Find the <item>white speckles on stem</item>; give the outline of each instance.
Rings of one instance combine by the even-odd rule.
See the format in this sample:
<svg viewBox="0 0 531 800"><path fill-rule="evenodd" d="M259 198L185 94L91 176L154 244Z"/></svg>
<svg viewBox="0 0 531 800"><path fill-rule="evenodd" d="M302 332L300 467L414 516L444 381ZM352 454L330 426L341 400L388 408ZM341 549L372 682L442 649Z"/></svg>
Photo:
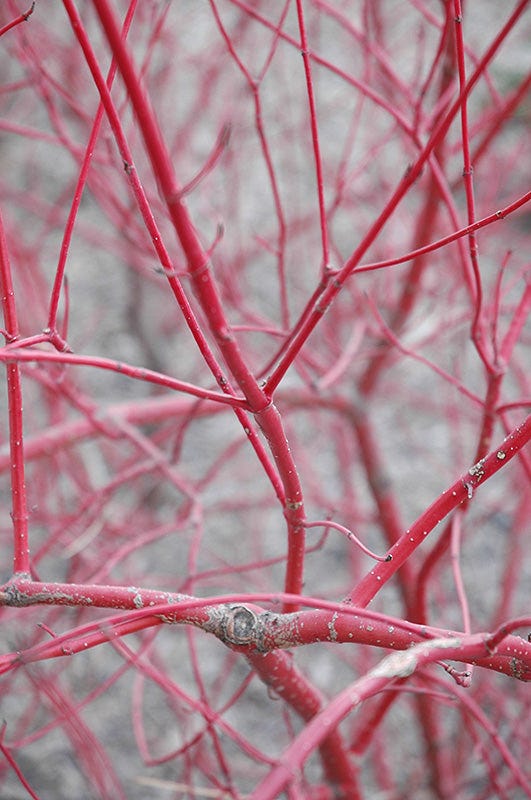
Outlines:
<svg viewBox="0 0 531 800"><path fill-rule="evenodd" d="M471 476L475 478L479 481L483 477L485 473L484 468L484 463L485 459L481 459L481 460L471 467L468 471Z"/></svg>
<svg viewBox="0 0 531 800"><path fill-rule="evenodd" d="M138 609L143 608L144 604L140 592L137 587L131 586L127 587L127 590L133 594L133 599L132 601L134 606Z"/></svg>
<svg viewBox="0 0 531 800"><path fill-rule="evenodd" d="M296 511L300 509L303 505L303 501L288 501L286 504L286 509L290 511Z"/></svg>
<svg viewBox="0 0 531 800"><path fill-rule="evenodd" d="M338 613L336 611L332 617L331 621L327 623L327 625L329 632L329 641L338 641L338 635L335 629L335 623L338 617Z"/></svg>

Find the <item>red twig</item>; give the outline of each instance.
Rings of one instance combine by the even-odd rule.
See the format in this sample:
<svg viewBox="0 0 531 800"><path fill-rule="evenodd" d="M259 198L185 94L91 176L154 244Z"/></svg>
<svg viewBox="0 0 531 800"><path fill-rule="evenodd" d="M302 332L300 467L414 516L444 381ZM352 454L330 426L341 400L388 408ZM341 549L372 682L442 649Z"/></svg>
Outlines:
<svg viewBox="0 0 531 800"><path fill-rule="evenodd" d="M531 438L531 416L526 418L522 424L516 428L487 456L473 466L457 480L435 501L425 511L401 537L390 551L393 558L391 562L377 564L354 589L349 596L350 601L357 605L366 606L381 588L400 568L434 528L447 514L467 500L471 500L476 489L519 453Z"/></svg>
<svg viewBox="0 0 531 800"><path fill-rule="evenodd" d="M33 12L35 7L35 0L33 1L28 11L24 12L7 24L0 28L0 37L6 33L11 29L23 22L28 20L28 19Z"/></svg>
<svg viewBox="0 0 531 800"><path fill-rule="evenodd" d="M17 778L28 794L34 800L41 800L36 793L35 793L26 779L21 769L12 755L8 746L4 742L6 727L6 722L4 721L0 730L0 749L4 757L11 767L17 776Z"/></svg>
<svg viewBox="0 0 531 800"><path fill-rule="evenodd" d="M28 514L25 475L23 438L23 407L20 371L16 363L6 363L8 403L12 510L11 514L14 532L14 573L30 573L30 554L28 536ZM15 342L19 337L19 332L14 289L3 219L0 215L0 286L3 316L5 325L4 336L8 343Z"/></svg>

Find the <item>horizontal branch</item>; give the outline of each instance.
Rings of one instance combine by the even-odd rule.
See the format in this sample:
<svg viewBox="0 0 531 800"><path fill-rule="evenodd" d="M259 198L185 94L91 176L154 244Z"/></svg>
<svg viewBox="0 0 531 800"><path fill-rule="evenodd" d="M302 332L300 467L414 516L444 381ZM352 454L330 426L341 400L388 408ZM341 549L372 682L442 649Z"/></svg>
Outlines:
<svg viewBox="0 0 531 800"><path fill-rule="evenodd" d="M6 654L0 658L0 674L20 664L79 653L113 639L160 624L185 624L192 625L214 635L229 647L246 655L262 654L320 642L362 644L393 650L407 650L414 644L431 639L466 637L464 633L416 624L352 605L278 593L236 594L210 598L197 598L181 594L129 587L33 582L25 575L17 575L0 590L0 606L23 607L40 604L120 609L126 612L73 629L46 642L16 653ZM510 634L515 626L508 622L499 628L500 634L483 634L485 647L471 663L524 681L531 681L531 643ZM286 614L265 610L255 603L305 605L310 609ZM531 625L531 619L518 620L518 627Z"/></svg>
<svg viewBox="0 0 531 800"><path fill-rule="evenodd" d="M161 373L141 367L137 367L118 360L96 356L76 355L78 354L30 350L13 347L6 347L0 350L0 361L7 363L32 362L38 363L43 362L91 367L114 372L136 380L152 383L189 394L199 398L227 405L233 408L248 409L248 405L245 399L202 388Z"/></svg>

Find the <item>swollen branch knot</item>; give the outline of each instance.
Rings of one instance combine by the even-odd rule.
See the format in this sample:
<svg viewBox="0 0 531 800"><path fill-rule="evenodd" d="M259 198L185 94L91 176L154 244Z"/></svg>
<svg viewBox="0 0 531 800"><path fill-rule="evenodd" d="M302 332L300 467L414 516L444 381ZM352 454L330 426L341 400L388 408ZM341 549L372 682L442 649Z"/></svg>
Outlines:
<svg viewBox="0 0 531 800"><path fill-rule="evenodd" d="M222 620L222 637L226 642L237 645L245 645L253 643L256 639L257 623L258 622L256 614L244 606L235 605L228 608Z"/></svg>

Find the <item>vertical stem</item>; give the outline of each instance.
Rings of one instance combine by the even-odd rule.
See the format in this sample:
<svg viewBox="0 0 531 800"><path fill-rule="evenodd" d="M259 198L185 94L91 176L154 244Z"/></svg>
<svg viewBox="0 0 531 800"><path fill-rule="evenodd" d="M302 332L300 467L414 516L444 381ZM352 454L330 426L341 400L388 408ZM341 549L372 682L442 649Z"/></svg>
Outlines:
<svg viewBox="0 0 531 800"><path fill-rule="evenodd" d="M285 582L285 592L293 594L301 594L303 587L303 573L305 554L305 514L302 491L298 474L290 450L289 443L285 435L280 414L275 405L271 402L266 408L254 415L267 440L283 482L286 493L284 504L284 514L287 522L288 532L288 553ZM283 609L287 613L298 610L298 606L293 603L285 603Z"/></svg>
<svg viewBox="0 0 531 800"><path fill-rule="evenodd" d="M297 0L297 12L301 46L301 53L303 60L306 81L308 101L310 116L310 122L317 186L322 247L322 268L325 274L330 267L329 260L329 247L324 190L323 172L318 129L316 107L312 75L310 56L307 39L302 0Z"/></svg>
<svg viewBox="0 0 531 800"><path fill-rule="evenodd" d="M278 225L278 233L275 251L277 259L280 290L280 309L282 324L286 330L289 326L289 308L286 281L285 266L285 258L287 231L286 219L282 203L279 186L263 120L262 105L260 94L260 88L271 62L279 41L279 32L289 8L289 0L285 4L280 16L277 33L272 44L264 65L261 70L258 78L254 79L248 69L238 55L231 39L222 21L214 0L210 0L211 8L217 25L229 52L232 58L246 80L253 97L254 105L255 125L269 179Z"/></svg>
<svg viewBox="0 0 531 800"><path fill-rule="evenodd" d="M502 380L504 374L502 370L496 371L492 368L488 374L488 382L486 395L484 403L481 428L474 460L475 463L484 457L490 449L492 441L497 414L496 409L500 397Z"/></svg>
<svg viewBox="0 0 531 800"><path fill-rule="evenodd" d="M470 152L467 102L467 98L464 94L466 87L466 77L465 64L462 9L460 0L454 0L455 24L456 52L460 89L463 95L460 107L461 133L461 144L463 155L463 176L467 207L467 219L469 226L475 222L475 206L473 182L473 167ZM477 236L475 231L471 231L468 236L470 257L474 277L476 294L475 301L475 312L472 324L472 338L479 354L486 368L490 370L490 360L486 351L486 347L482 316L482 305L483 293L478 258Z"/></svg>
<svg viewBox="0 0 531 800"><path fill-rule="evenodd" d="M72 27L81 47L97 88L117 145L130 185L143 220L165 274L186 322L205 361L218 383L225 392L230 393L230 387L209 346L180 283L174 275L174 265L164 244L150 207L149 202L134 166L134 159L120 122L119 116L111 97L108 83L103 76L78 12L72 0L64 0L64 6Z"/></svg>
<svg viewBox="0 0 531 800"><path fill-rule="evenodd" d="M428 624L428 605L427 596L433 571L437 568L450 547L451 539L451 519L445 526L437 541L425 558L418 570L415 584L415 604L411 611L410 620L421 624Z"/></svg>
<svg viewBox="0 0 531 800"><path fill-rule="evenodd" d="M12 507L11 513L14 531L14 573L30 573L30 558L28 536L28 516L24 466L22 393L19 367L17 363L6 363L7 379L10 456ZM8 343L15 341L19 338L19 330L8 250L3 221L0 214L0 279L1 299L5 326L4 335Z"/></svg>
<svg viewBox="0 0 531 800"><path fill-rule="evenodd" d="M276 651L268 654L254 653L247 654L247 660L264 682L268 686L281 697L308 723L322 708L325 701L319 692L297 668L288 653ZM354 800L362 797L355 769L346 750L340 731L336 728L320 743L320 750L327 779L337 792L336 797Z"/></svg>
<svg viewBox="0 0 531 800"><path fill-rule="evenodd" d="M171 158L149 100L142 86L108 0L94 0L95 8L126 87L139 125L152 168L186 259L189 273L196 295L227 365L249 404L271 448L285 491L284 511L288 528L288 548L285 591L294 594L300 594L303 583L304 549L305 540L302 492L296 467L283 428L280 416L265 392L259 385L242 354L226 316L210 266L210 257L203 247L183 199L181 189L174 171ZM71 0L64 0L66 8L72 6ZM287 610L296 610L290 605Z"/></svg>
<svg viewBox="0 0 531 800"><path fill-rule="evenodd" d="M133 165L133 156L123 131L118 114L111 98L109 88L104 79L74 3L70 0L64 0L64 5L74 31L79 42L99 93L125 167L129 182L146 228L150 235L157 255L166 275L169 284L190 330L203 357L219 385L225 393L232 394L232 389L209 345L179 280L173 273L173 264L151 211L147 197ZM283 500L285 494L279 478L247 414L238 407L234 411L274 488L278 499Z"/></svg>
<svg viewBox="0 0 531 800"><path fill-rule="evenodd" d="M137 119L151 164L187 262L189 274L199 301L204 309L211 330L232 374L254 410L259 410L267 405L267 398L258 385L243 357L225 315L210 267L210 258L202 245L182 196L181 187L174 172L172 161L149 100L142 86L129 53L121 36L114 14L107 0L94 0L94 5L125 84Z"/></svg>
<svg viewBox="0 0 531 800"><path fill-rule="evenodd" d="M417 711L417 717L422 733L422 742L424 749L424 761L429 771L428 778L433 798L440 800L448 800L452 795L451 787L455 786L451 761L451 751L440 744L443 739L443 731L436 705L430 701L429 697L421 694L415 697L415 703Z"/></svg>
<svg viewBox="0 0 531 800"><path fill-rule="evenodd" d="M74 192L74 196L65 227L61 246L60 255L51 295L48 322L48 327L52 335L56 333L58 308L61 289L65 275L66 263L73 231L91 164L95 146L99 135L104 112L104 102L100 101L86 148ZM129 7L123 28L123 37L127 35L136 8L137 0L133 0ZM116 62L113 60L109 69L106 84L110 90L116 74Z"/></svg>

